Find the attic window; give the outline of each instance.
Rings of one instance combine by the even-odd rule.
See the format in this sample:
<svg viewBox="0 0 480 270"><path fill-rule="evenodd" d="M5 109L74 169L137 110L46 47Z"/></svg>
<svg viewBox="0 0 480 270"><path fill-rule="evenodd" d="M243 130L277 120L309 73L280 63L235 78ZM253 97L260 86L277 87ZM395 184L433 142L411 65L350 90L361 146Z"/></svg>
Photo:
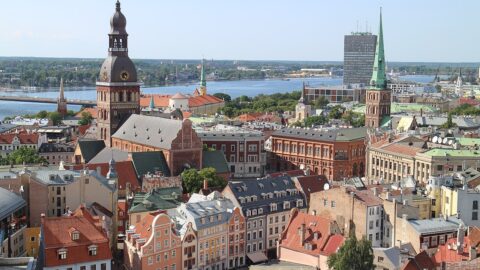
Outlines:
<svg viewBox="0 0 480 270"><path fill-rule="evenodd" d="M92 256L96 256L97 254L97 247L96 245L92 245L88 247L89 255Z"/></svg>
<svg viewBox="0 0 480 270"><path fill-rule="evenodd" d="M80 235L78 231L73 231L71 235L72 240L74 241L79 240L79 237Z"/></svg>
<svg viewBox="0 0 480 270"><path fill-rule="evenodd" d="M63 248L61 250L60 248L57 252L58 258L60 260L65 260L67 257L67 249Z"/></svg>

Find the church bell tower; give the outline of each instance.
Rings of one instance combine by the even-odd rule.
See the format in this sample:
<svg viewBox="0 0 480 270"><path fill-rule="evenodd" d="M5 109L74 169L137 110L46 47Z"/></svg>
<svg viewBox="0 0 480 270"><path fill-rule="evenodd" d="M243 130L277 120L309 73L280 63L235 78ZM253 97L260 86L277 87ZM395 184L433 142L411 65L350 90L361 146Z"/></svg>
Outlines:
<svg viewBox="0 0 480 270"><path fill-rule="evenodd" d="M128 118L131 114L138 114L140 111L140 84L138 81L136 68L128 55L128 35L126 31L126 19L121 10L120 2L117 0L115 12L110 21L111 29L109 35L109 43L108 56L102 64L96 85L97 93L97 138L105 141L106 146L111 146L111 137Z"/></svg>
<svg viewBox="0 0 480 270"><path fill-rule="evenodd" d="M375 57L372 76L369 88L367 88L366 95L366 103L365 126L371 128L377 128L382 126L382 123L386 122L390 116L391 104L391 90L387 88L387 82L386 73L383 36L382 15L380 10L380 17L379 32L376 47Z"/></svg>

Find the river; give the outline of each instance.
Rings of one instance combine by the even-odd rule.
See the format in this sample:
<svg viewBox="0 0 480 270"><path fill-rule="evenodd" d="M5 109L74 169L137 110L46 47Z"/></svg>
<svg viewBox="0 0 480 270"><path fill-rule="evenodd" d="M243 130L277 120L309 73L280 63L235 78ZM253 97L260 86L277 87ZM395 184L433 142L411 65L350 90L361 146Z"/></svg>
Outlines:
<svg viewBox="0 0 480 270"><path fill-rule="evenodd" d="M224 93L228 94L233 98L243 95L252 96L263 94L283 93L301 89L304 82L312 86L326 85L325 86L339 85L343 82L341 77L332 78L326 77L320 77L318 78L307 78L284 80L277 79L265 80L216 81L208 82L207 88L209 93ZM42 110L52 111L56 110L56 104L26 103L18 102L0 101L0 120L7 116L13 116L36 113ZM174 94L178 92L186 94L191 94L198 85L196 84L180 85L153 87L142 87L141 90L143 94ZM71 88L66 87L65 92L66 98L92 100L96 98L96 92L95 87ZM53 88L35 92L21 90L15 91L1 92L0 95L7 95L58 98L58 88ZM401 79L423 83L432 82L433 76L414 75L401 77ZM68 108L75 111L79 110L80 106L69 105Z"/></svg>

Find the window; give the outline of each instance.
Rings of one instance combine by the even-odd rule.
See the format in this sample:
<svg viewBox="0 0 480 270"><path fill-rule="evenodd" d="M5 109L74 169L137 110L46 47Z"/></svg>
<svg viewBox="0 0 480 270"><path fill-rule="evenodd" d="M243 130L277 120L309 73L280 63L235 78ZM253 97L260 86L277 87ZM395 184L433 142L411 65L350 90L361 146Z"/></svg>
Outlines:
<svg viewBox="0 0 480 270"><path fill-rule="evenodd" d="M373 240L372 234L369 234L368 238L370 242L371 241Z"/></svg>
<svg viewBox="0 0 480 270"><path fill-rule="evenodd" d="M89 249L89 255L92 256L96 256L97 254L97 246L91 245L93 246L89 246L88 251Z"/></svg>
<svg viewBox="0 0 480 270"><path fill-rule="evenodd" d="M378 263L379 262L383 262L384 258L380 256L377 258Z"/></svg>
<svg viewBox="0 0 480 270"><path fill-rule="evenodd" d="M443 171L443 165L437 165L437 170L439 171Z"/></svg>
<svg viewBox="0 0 480 270"><path fill-rule="evenodd" d="M90 270L96 270L96 265L95 264L90 266Z"/></svg>
<svg viewBox="0 0 480 270"><path fill-rule="evenodd" d="M474 200L476 201L473 201L472 206L473 210L478 210L478 201Z"/></svg>
<svg viewBox="0 0 480 270"><path fill-rule="evenodd" d="M61 260L65 260L67 257L67 250L65 249L60 249L58 252L58 259Z"/></svg>
<svg viewBox="0 0 480 270"><path fill-rule="evenodd" d="M478 220L478 212L472 212L472 220L476 220L474 221Z"/></svg>
<svg viewBox="0 0 480 270"><path fill-rule="evenodd" d="M152 265L153 263L153 258L154 257L150 256L148 258L148 265Z"/></svg>
<svg viewBox="0 0 480 270"><path fill-rule="evenodd" d="M336 204L336 202L332 200L331 203L331 207L334 208L335 208Z"/></svg>
<svg viewBox="0 0 480 270"><path fill-rule="evenodd" d="M235 145L231 145L231 152L235 152Z"/></svg>
<svg viewBox="0 0 480 270"><path fill-rule="evenodd" d="M176 251L174 250L171 251L171 256L174 257L176 257Z"/></svg>

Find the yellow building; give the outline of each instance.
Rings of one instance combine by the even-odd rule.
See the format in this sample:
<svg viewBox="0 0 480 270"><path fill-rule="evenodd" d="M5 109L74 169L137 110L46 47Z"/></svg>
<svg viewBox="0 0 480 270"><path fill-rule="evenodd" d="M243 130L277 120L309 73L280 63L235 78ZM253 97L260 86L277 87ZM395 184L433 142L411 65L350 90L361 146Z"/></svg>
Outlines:
<svg viewBox="0 0 480 270"><path fill-rule="evenodd" d="M420 196L414 196L413 195L412 200L409 204L412 206L417 207L419 212L419 218L417 219L427 219L431 218L432 210L432 206L431 199L426 197Z"/></svg>
<svg viewBox="0 0 480 270"><path fill-rule="evenodd" d="M40 227L33 227L29 228L26 228L25 232L24 233L25 241L24 239L25 245L26 256L31 257L37 258L38 254L39 247L40 241Z"/></svg>
<svg viewBox="0 0 480 270"><path fill-rule="evenodd" d="M458 192L454 189L448 187L442 186L441 193L441 204L440 206L442 215L450 216L455 214L456 216L457 212Z"/></svg>

